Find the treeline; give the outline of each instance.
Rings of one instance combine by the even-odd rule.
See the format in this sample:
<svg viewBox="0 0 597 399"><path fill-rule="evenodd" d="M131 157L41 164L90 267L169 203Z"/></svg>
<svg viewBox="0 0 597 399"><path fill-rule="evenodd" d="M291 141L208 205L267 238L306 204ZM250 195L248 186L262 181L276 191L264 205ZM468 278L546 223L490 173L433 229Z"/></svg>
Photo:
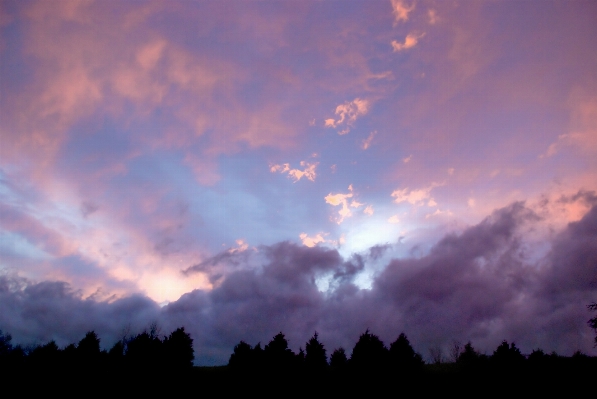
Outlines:
<svg viewBox="0 0 597 399"><path fill-rule="evenodd" d="M591 387L597 372L597 359L578 352L569 358L537 349L525 357L514 343L503 342L489 355L478 352L470 342L463 346L453 345L450 362L437 356L434 362L426 364L403 332L388 346L377 336L367 331L361 334L349 353L343 348L337 348L329 353L316 332L296 354L291 350L283 333L278 333L263 348L259 342L254 346L242 341L235 346L225 367L192 367L194 358L193 340L182 326L166 336L160 336L155 325L135 336L126 336L107 350L101 350L99 337L91 330L78 343L59 348L54 341L44 344L25 348L12 344L11 336L0 331L0 375L13 384L25 386L34 381L34 388L43 393L66 386L72 388L71 394L76 394L75 383L110 394L124 385L132 394L139 395L139 389L154 397L158 388L171 395L176 391L181 394L200 385L201 392L215 392L221 395L255 393L272 394L289 393L309 395L316 391L322 395L354 396L355 392L376 396L393 389L403 393L422 395L441 394L449 392L470 396L502 390L504 394L515 386L523 386L530 394L549 393L555 389L571 390Z"/></svg>
<svg viewBox="0 0 597 399"><path fill-rule="evenodd" d="M20 345L12 346L12 336L0 331L0 368L4 370L26 370L30 371L43 370L64 370L77 371L93 369L97 370L106 369L119 370L123 369L152 370L180 370L192 368L194 357L193 340L182 326L166 336L160 337L154 324L150 329L133 336L126 336L117 342L108 350L100 350L100 339L94 331L90 331L76 344L72 344L60 349L54 341L39 345L24 348Z"/></svg>
<svg viewBox="0 0 597 399"><path fill-rule="evenodd" d="M317 331L305 345L305 351L301 348L296 354L289 349L287 340L282 332L278 334L262 349L260 343L253 347L243 341L236 345L229 360L229 367L233 369L245 369L249 370L262 369L280 370L289 369L301 369L315 371L323 371L329 368L334 370L341 371L349 368L362 370L377 371L388 368L399 369L403 371L416 371L422 369L424 362L421 355L415 352L405 334L400 334L398 338L387 348L377 335L372 334L367 330L359 339L352 351L349 359L344 348L339 348L333 351L328 362L327 351L324 346L319 340Z"/></svg>
<svg viewBox="0 0 597 399"><path fill-rule="evenodd" d="M228 365L232 370L325 371L336 373L368 372L381 373L386 372L415 375L427 372L442 371L453 373L466 373L505 372L509 373L526 372L544 372L550 369L590 367L597 372L597 358L588 356L578 351L571 357L563 357L554 352L547 354L539 348L525 357L514 343L502 342L491 355L483 354L476 350L470 341L462 347L457 342L453 345L450 362L438 355L428 368L421 355L414 350L405 334L401 333L396 340L387 347L380 338L367 330L359 338L348 357L345 348L336 348L328 358L326 349L319 339L317 331L305 345L305 350L301 348L297 354L288 349L288 343L282 332L278 333L263 349L259 343L253 347L243 341L236 345L230 357Z"/></svg>

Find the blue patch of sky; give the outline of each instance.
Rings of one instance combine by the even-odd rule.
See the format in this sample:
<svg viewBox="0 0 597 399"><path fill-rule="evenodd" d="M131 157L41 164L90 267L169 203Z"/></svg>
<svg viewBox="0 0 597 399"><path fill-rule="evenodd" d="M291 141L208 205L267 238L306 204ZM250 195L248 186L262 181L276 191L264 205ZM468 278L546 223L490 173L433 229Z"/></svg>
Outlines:
<svg viewBox="0 0 597 399"><path fill-rule="evenodd" d="M32 260L48 260L52 258L49 254L41 249L21 235L16 233L5 231L0 231L0 264L2 268L7 269L15 266L7 260L14 259L14 258L19 259L24 258Z"/></svg>

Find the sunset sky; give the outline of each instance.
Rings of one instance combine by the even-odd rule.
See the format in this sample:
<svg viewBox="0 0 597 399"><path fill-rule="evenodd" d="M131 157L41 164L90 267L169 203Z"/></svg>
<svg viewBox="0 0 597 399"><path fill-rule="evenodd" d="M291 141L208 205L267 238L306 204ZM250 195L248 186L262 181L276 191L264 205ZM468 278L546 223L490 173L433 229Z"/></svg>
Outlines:
<svg viewBox="0 0 597 399"><path fill-rule="evenodd" d="M282 330L296 352L316 331L329 352L342 345L348 352L367 327L388 344L404 331L417 351L428 358L429 348L469 341L482 352L491 353L502 340L515 341L525 354L539 347L570 356L576 349L597 356L586 305L597 300L597 3L592 1L123 1L7 1L0 2L0 329L24 345L55 340L60 346L80 340L88 330L96 330L104 348L156 321L165 334L182 324L195 340L196 364L225 364L236 342L265 343Z"/></svg>

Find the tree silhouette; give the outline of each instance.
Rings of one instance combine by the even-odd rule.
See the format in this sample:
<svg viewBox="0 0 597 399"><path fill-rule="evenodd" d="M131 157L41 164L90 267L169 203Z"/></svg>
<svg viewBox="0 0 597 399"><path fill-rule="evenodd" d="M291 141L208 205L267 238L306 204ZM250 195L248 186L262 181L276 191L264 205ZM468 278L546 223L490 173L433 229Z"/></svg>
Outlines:
<svg viewBox="0 0 597 399"><path fill-rule="evenodd" d="M115 361L120 361L124 355L125 351L125 345L123 341L119 339L112 347L108 352L109 358Z"/></svg>
<svg viewBox="0 0 597 399"><path fill-rule="evenodd" d="M35 347L31 352L28 357L29 362L35 367L50 368L55 367L60 365L60 351L55 342L53 340L44 345Z"/></svg>
<svg viewBox="0 0 597 399"><path fill-rule="evenodd" d="M264 350L265 359L267 363L267 366L275 368L288 368L293 364L294 354L288 347L288 343L283 333L279 332L265 347Z"/></svg>
<svg viewBox="0 0 597 399"><path fill-rule="evenodd" d="M457 359L457 363L463 370L468 371L474 370L478 372L478 367L481 362L481 356L473 347L470 341L465 344L463 349Z"/></svg>
<svg viewBox="0 0 597 399"><path fill-rule="evenodd" d="M390 345L389 354L390 363L392 367L401 369L402 370L414 370L420 368L424 363L420 354L416 353L410 344L409 340L404 333L401 333L397 339Z"/></svg>
<svg viewBox="0 0 597 399"><path fill-rule="evenodd" d="M12 343L11 345L12 336L9 334L4 334L1 329L0 332L0 358L8 355L8 354L12 349Z"/></svg>
<svg viewBox="0 0 597 399"><path fill-rule="evenodd" d="M187 368L192 367L194 358L193 340L188 333L185 332L184 327L180 327L171 333L163 342L163 347L167 363L170 367L178 369L181 368Z"/></svg>
<svg viewBox="0 0 597 399"><path fill-rule="evenodd" d="M144 331L130 339L127 343L125 357L133 366L141 369L158 367L163 364L163 349L161 340L151 332Z"/></svg>
<svg viewBox="0 0 597 399"><path fill-rule="evenodd" d="M508 344L508 342L504 340L493 353L491 360L494 364L501 368L510 368L510 369L518 367L526 360L514 343Z"/></svg>
<svg viewBox="0 0 597 399"><path fill-rule="evenodd" d="M326 349L325 349L323 344L318 341L318 334L315 330L313 337L306 343L306 347L305 364L309 369L314 370L320 370L325 368L328 366L327 361Z"/></svg>
<svg viewBox="0 0 597 399"><path fill-rule="evenodd" d="M21 354L22 350L20 347L14 348L11 342L12 338L11 334L4 334L0 329L0 369L12 367L15 362L17 357L22 358Z"/></svg>
<svg viewBox="0 0 597 399"><path fill-rule="evenodd" d="M255 365L255 360L254 351L252 347L244 341L240 341L240 343L235 346L233 352L230 357L228 363L229 367L247 369Z"/></svg>
<svg viewBox="0 0 597 399"><path fill-rule="evenodd" d="M79 361L82 365L87 366L91 366L97 363L100 355L100 341L95 332L94 331L90 331L86 333L84 338L80 340L76 348L76 354ZM65 348L65 352L67 351Z"/></svg>
<svg viewBox="0 0 597 399"><path fill-rule="evenodd" d="M372 370L382 368L387 364L388 351L383 342L376 335L370 334L368 328L365 333L360 336L358 341L353 349L350 360L350 363L354 368Z"/></svg>
<svg viewBox="0 0 597 399"><path fill-rule="evenodd" d="M294 356L294 366L298 369L302 369L305 365L305 356L306 358L305 351L304 351L301 346L298 353Z"/></svg>
<svg viewBox="0 0 597 399"><path fill-rule="evenodd" d="M344 348L340 347L340 348L335 349L330 357L330 367L334 369L339 370L344 369L346 366L348 361L347 358Z"/></svg>

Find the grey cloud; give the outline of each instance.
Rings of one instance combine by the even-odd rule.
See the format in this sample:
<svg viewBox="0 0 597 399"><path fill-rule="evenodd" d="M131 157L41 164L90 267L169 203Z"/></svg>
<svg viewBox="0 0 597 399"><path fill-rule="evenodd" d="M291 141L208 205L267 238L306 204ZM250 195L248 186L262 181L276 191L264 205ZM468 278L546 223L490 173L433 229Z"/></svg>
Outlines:
<svg viewBox="0 0 597 399"><path fill-rule="evenodd" d="M524 244L524 231L542 221L523 203L516 203L496 211L482 222L459 233L447 235L420 257L391 260L374 280L371 290L358 288L349 278L371 261L379 259L379 247L344 259L333 249L309 248L286 242L260 248L258 254L244 258L224 253L205 261L206 270L220 262L237 262L239 266L228 271L212 291L195 290L162 308L147 298L138 296L110 302L98 302L83 298L64 283L30 283L0 279L0 328L18 339L56 340L61 343L74 342L88 329L95 329L107 341L117 339L127 325L138 331L157 320L165 332L183 324L194 339L199 364L221 364L226 362L234 345L241 340L266 343L280 330L289 338L291 347L297 351L316 329L329 351L341 345L350 351L360 334L368 327L388 344L403 330L419 352L427 354L427 348L438 345L448 346L452 340L471 341L480 350L490 352L504 339L515 342L527 353L536 347L569 355L577 349L592 353L592 332L587 326L586 304L593 301L597 293L597 205L579 221L570 224L553 239L551 252L544 258L531 262ZM319 275L335 276L336 283L332 292L319 292L316 282Z"/></svg>
<svg viewBox="0 0 597 399"><path fill-rule="evenodd" d="M59 346L78 341L88 330L95 330L102 339L102 345L110 345L121 338L124 329L140 330L146 326L151 319L157 318L160 308L152 301L147 298L136 295L110 302L99 302L82 298L80 293L74 290L66 282L52 282L48 281L37 283L21 280L15 284L14 277L0 276L0 329L13 334L16 342L26 345L55 340Z"/></svg>
<svg viewBox="0 0 597 399"><path fill-rule="evenodd" d="M243 251L234 251L226 250L206 259L201 262L191 266L181 272L186 275L198 272L211 273L218 265L231 265L236 266L246 261L246 260L250 253Z"/></svg>
<svg viewBox="0 0 597 399"><path fill-rule="evenodd" d="M558 202L563 203L572 203L580 201L591 206L597 205L597 194L593 191L584 190L580 190L575 194L570 196L562 195L558 201Z"/></svg>
<svg viewBox="0 0 597 399"><path fill-rule="evenodd" d="M83 201L80 208L81 212L81 213L85 218L98 210L99 210L99 206L96 204L90 201Z"/></svg>
<svg viewBox="0 0 597 399"><path fill-rule="evenodd" d="M546 276L546 288L552 293L558 293L570 291L584 291L593 292L597 290L597 204L580 220L569 224L566 230L555 239L549 258L549 272Z"/></svg>

